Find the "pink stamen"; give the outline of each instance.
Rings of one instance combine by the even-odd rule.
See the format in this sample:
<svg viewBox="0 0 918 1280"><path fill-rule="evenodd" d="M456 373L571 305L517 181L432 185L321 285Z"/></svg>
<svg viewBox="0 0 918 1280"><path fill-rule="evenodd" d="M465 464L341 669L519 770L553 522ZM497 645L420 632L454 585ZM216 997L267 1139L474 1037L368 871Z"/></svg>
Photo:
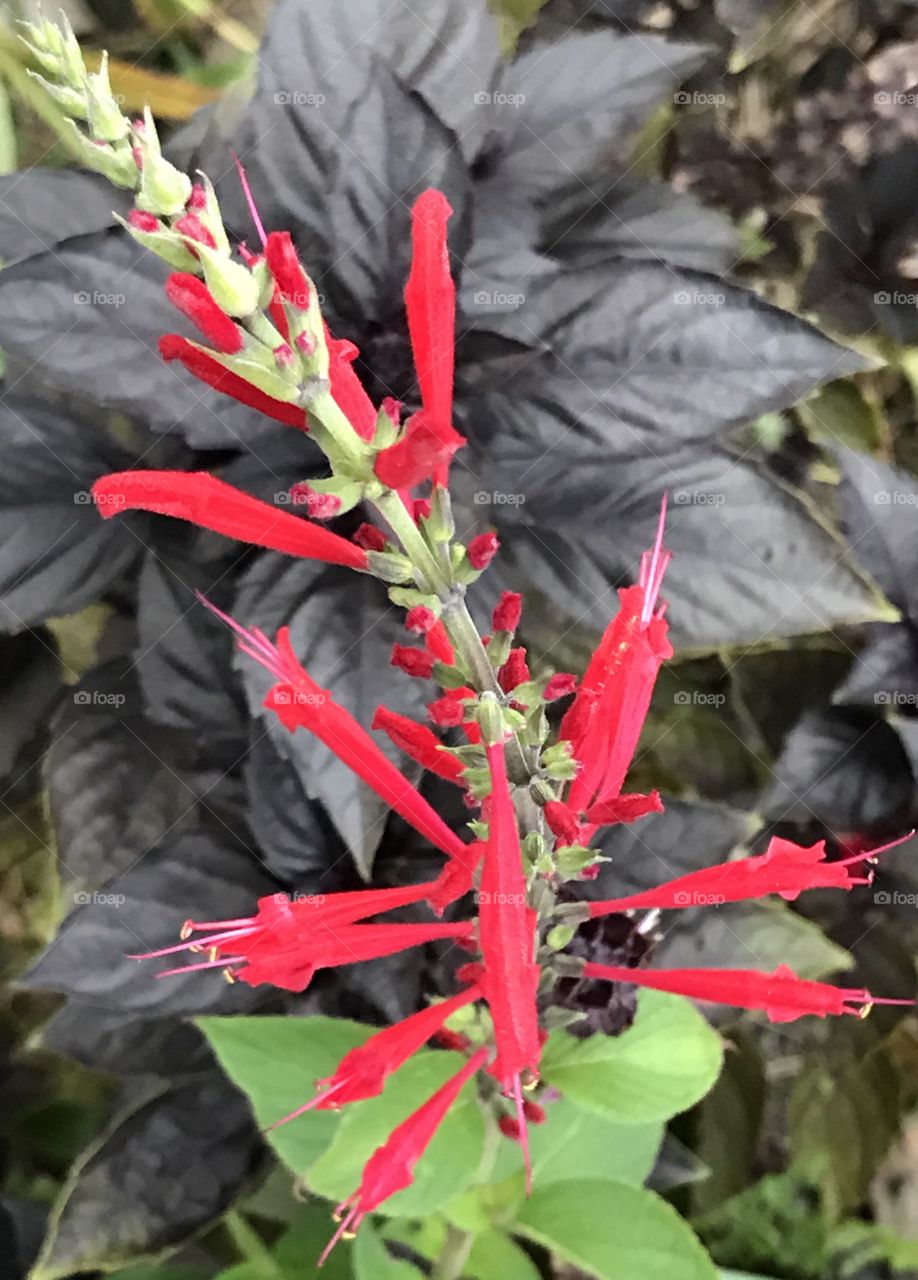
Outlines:
<svg viewBox="0 0 918 1280"><path fill-rule="evenodd" d="M231 930L204 938L191 938L173 946L146 953L130 954L126 958L140 960L156 958L185 951L197 947L207 950L212 945L219 945L224 942L238 939L258 931L253 926L236 930Z"/></svg>
<svg viewBox="0 0 918 1280"><path fill-rule="evenodd" d="M525 1113L520 1074L518 1073L514 1076L513 1095L515 1102L519 1135L519 1141L522 1149L525 1171L525 1186L527 1195L531 1195L533 1182L531 1159L529 1147L527 1119Z"/></svg>
<svg viewBox="0 0 918 1280"><path fill-rule="evenodd" d="M177 968L161 972L155 975L157 979L181 974L218 968L225 969L234 964L245 964L246 956L233 956Z"/></svg>
<svg viewBox="0 0 918 1280"><path fill-rule="evenodd" d="M889 850L905 843L912 839L916 833L916 829L914 828L904 835L884 845L868 850L862 851L845 859L834 861L829 865L844 866L872 860L881 854ZM870 883L869 879L864 883Z"/></svg>
<svg viewBox="0 0 918 1280"><path fill-rule="evenodd" d="M318 1260L316 1268L321 1268L336 1245L346 1233L350 1232L352 1225L355 1230L363 1216L359 1209L359 1205L354 1205L340 1223L336 1231ZM341 1213L360 1192L356 1192L339 1206L335 1213Z"/></svg>
<svg viewBox="0 0 918 1280"><path fill-rule="evenodd" d="M669 552L664 551L663 544L667 506L667 494L663 492L656 536L652 551L643 555L641 559L639 581L645 592L645 599L641 617L642 626L646 627L652 619L662 585L664 575L671 557Z"/></svg>
<svg viewBox="0 0 918 1280"><path fill-rule="evenodd" d="M283 669L281 656L277 648L259 628L247 629L215 605L201 591L196 591L197 599L234 632L239 639L239 650L259 663L282 681L287 678Z"/></svg>
<svg viewBox="0 0 918 1280"><path fill-rule="evenodd" d="M287 1115L267 1126L264 1132L269 1132L289 1122L312 1109L319 1104L324 1102L343 1087L344 1082L342 1081L321 1092L304 1104Z"/></svg>
<svg viewBox="0 0 918 1280"><path fill-rule="evenodd" d="M253 195L243 166L236 153L231 152L239 177L249 210L263 247L267 244L267 236L255 203Z"/></svg>

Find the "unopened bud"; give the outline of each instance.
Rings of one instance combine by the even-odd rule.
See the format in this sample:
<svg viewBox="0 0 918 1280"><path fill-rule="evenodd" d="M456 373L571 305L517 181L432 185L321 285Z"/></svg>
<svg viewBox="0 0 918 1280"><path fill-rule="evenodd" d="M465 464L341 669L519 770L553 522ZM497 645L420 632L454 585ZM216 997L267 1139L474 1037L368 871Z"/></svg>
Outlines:
<svg viewBox="0 0 918 1280"><path fill-rule="evenodd" d="M555 851L555 862L559 873L566 877L579 874L599 860L600 856L596 850L577 845L563 847Z"/></svg>
<svg viewBox="0 0 918 1280"><path fill-rule="evenodd" d="M134 144L139 149L142 160L141 183L137 201L139 208L164 216L175 216L182 212L191 193L191 180L161 155L158 136L150 109L146 107L142 129L134 128Z"/></svg>
<svg viewBox="0 0 918 1280"><path fill-rule="evenodd" d="M548 933L546 937L546 944L552 951L562 951L568 946L576 934L577 928L571 925L555 925Z"/></svg>
<svg viewBox="0 0 918 1280"><path fill-rule="evenodd" d="M401 584L413 581L414 575L414 568L411 562L407 557L395 552L387 552L371 549L368 553L368 571L385 583Z"/></svg>
<svg viewBox="0 0 918 1280"><path fill-rule="evenodd" d="M229 315L240 318L252 314L258 307L258 287L252 273L242 264L202 244L197 250L207 285L217 302Z"/></svg>
<svg viewBox="0 0 918 1280"><path fill-rule="evenodd" d="M86 80L87 94L87 115L90 129L94 139L110 142L120 141L128 136L129 125L112 94L108 70L108 54L104 52L98 73L88 75Z"/></svg>
<svg viewBox="0 0 918 1280"><path fill-rule="evenodd" d="M481 730L483 740L487 746L505 742L510 737L502 709L493 692L486 691L481 694L475 711L475 715Z"/></svg>

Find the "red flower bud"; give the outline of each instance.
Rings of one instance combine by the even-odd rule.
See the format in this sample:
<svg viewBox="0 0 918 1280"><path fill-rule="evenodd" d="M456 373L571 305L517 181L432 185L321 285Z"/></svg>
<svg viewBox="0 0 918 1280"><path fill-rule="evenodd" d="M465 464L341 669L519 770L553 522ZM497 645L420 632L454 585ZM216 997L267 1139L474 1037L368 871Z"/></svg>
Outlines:
<svg viewBox="0 0 918 1280"><path fill-rule="evenodd" d="M547 1117L544 1108L539 1104L531 1100L524 1100L523 1107L524 1114L529 1123L538 1124L544 1123Z"/></svg>
<svg viewBox="0 0 918 1280"><path fill-rule="evenodd" d="M211 249L216 249L216 242L212 234L199 217L194 213L187 213L175 222L174 229L188 240L202 244Z"/></svg>
<svg viewBox="0 0 918 1280"><path fill-rule="evenodd" d="M515 1141L520 1141L521 1132L520 1125L516 1118L507 1114L503 1114L499 1117L498 1124L500 1132L506 1137Z"/></svg>
<svg viewBox="0 0 918 1280"><path fill-rule="evenodd" d="M356 544L369 551L384 552L388 544L385 534L378 528L368 523L363 523L358 527L353 539Z"/></svg>
<svg viewBox="0 0 918 1280"><path fill-rule="evenodd" d="M496 534L492 531L475 536L469 544L467 548L468 559L473 568L480 571L488 567L499 549L499 540Z"/></svg>
<svg viewBox="0 0 918 1280"><path fill-rule="evenodd" d="M426 647L429 653L437 660L449 666L455 665L455 652L449 638L442 620L437 620L426 636Z"/></svg>
<svg viewBox="0 0 918 1280"><path fill-rule="evenodd" d="M474 696L474 692L469 687L449 691L440 698L428 704L427 709L430 716L434 723L443 728L456 727L462 724L465 717L465 710L462 699Z"/></svg>
<svg viewBox="0 0 918 1280"><path fill-rule="evenodd" d="M199 211L207 208L207 193L205 187L200 183L193 184L191 193L186 206L191 210Z"/></svg>
<svg viewBox="0 0 918 1280"><path fill-rule="evenodd" d="M190 273L176 272L168 277L165 287L166 294L170 302L189 319L213 347L226 354L238 353L244 344L242 331L218 304L204 282Z"/></svg>
<svg viewBox="0 0 918 1280"><path fill-rule="evenodd" d="M520 685L530 680L530 674L526 660L526 650L522 646L511 650L507 660L498 673L498 677L501 688L508 693Z"/></svg>
<svg viewBox="0 0 918 1280"><path fill-rule="evenodd" d="M411 676L416 678L429 679L432 675L434 660L430 654L418 649L395 643L392 650L391 664Z"/></svg>
<svg viewBox="0 0 918 1280"><path fill-rule="evenodd" d="M574 811L567 805L560 801L554 800L546 803L543 809L546 824L562 845L577 845L580 841L580 824Z"/></svg>
<svg viewBox="0 0 918 1280"><path fill-rule="evenodd" d="M492 630L514 632L519 625L522 607L522 595L518 593L505 591L493 611L492 618Z"/></svg>
<svg viewBox="0 0 918 1280"><path fill-rule="evenodd" d="M426 635L433 628L437 621L436 615L428 608L424 606L415 606L408 610L405 621L405 626L407 630L417 635Z"/></svg>
<svg viewBox="0 0 918 1280"><path fill-rule="evenodd" d="M273 232L268 235L265 247L265 254L269 269L274 280L287 302L303 311L308 309L310 298L309 281L299 262L298 256L289 232Z"/></svg>
<svg viewBox="0 0 918 1280"><path fill-rule="evenodd" d="M577 686L576 676L566 673L556 673L550 679L544 691L543 696L545 702L552 702L571 695L576 692Z"/></svg>
<svg viewBox="0 0 918 1280"><path fill-rule="evenodd" d="M299 482L290 487L289 495L295 504L303 503L307 506L308 514L315 519L326 520L333 518L339 511L341 507L341 499L336 495L319 493L314 490L305 482Z"/></svg>
<svg viewBox="0 0 918 1280"><path fill-rule="evenodd" d="M432 1039L440 1048L461 1052L465 1052L471 1045L468 1037L444 1027L437 1031Z"/></svg>
<svg viewBox="0 0 918 1280"><path fill-rule="evenodd" d="M128 224L138 230L147 233L155 233L163 230L162 223L151 213L136 209L132 209L128 217Z"/></svg>

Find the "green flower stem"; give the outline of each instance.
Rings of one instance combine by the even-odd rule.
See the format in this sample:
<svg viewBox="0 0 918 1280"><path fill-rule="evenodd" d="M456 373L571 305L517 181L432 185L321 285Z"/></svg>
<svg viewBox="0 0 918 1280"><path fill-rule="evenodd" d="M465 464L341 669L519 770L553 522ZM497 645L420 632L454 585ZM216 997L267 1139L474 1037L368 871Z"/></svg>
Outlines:
<svg viewBox="0 0 918 1280"><path fill-rule="evenodd" d="M450 591L450 584L442 567L437 560L399 494L393 491L389 491L374 500L373 505L395 534L415 569L418 585L422 590L442 597ZM469 617L469 622L474 631L474 625Z"/></svg>
<svg viewBox="0 0 918 1280"><path fill-rule="evenodd" d="M431 1274L431 1280L459 1280L474 1245L474 1235L457 1227L453 1223L448 1223L444 1243L440 1253L434 1264Z"/></svg>
<svg viewBox="0 0 918 1280"><path fill-rule="evenodd" d="M224 1224L241 1258L252 1266L264 1280L283 1280L282 1270L265 1243L239 1211L232 1210L224 1217Z"/></svg>

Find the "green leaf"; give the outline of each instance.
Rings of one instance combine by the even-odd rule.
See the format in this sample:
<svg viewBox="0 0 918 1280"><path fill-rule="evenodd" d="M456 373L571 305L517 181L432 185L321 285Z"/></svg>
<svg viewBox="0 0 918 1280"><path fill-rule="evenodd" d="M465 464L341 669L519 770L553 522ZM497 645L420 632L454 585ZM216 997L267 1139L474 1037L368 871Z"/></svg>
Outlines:
<svg viewBox="0 0 918 1280"><path fill-rule="evenodd" d="M641 1124L620 1124L579 1107L568 1097L547 1106L547 1121L542 1125L528 1127L534 1183L541 1187L575 1178L588 1168L595 1177L641 1186L653 1167L663 1137L663 1128L660 1122ZM518 1172L522 1178L523 1167L522 1152L518 1143L503 1138L490 1182L498 1182Z"/></svg>
<svg viewBox="0 0 918 1280"><path fill-rule="evenodd" d="M358 1186L364 1164L377 1147L383 1143L395 1127L428 1098L460 1068L464 1060L455 1053L423 1051L410 1060L390 1079L382 1096L347 1106L331 1146L309 1170L305 1180L312 1191L337 1202L351 1194ZM380 1212L394 1216L417 1216L427 1214L462 1194L472 1182L480 1164L484 1139L484 1121L472 1087L468 1085L450 1110L433 1141L416 1166L414 1183L385 1202Z"/></svg>
<svg viewBox="0 0 918 1280"><path fill-rule="evenodd" d="M537 1188L523 1206L513 1230L549 1248L574 1265L603 1280L716 1280L714 1268L697 1238L675 1210L651 1192L608 1181L585 1179L556 1184L546 1189Z"/></svg>
<svg viewBox="0 0 918 1280"><path fill-rule="evenodd" d="M279 1017L208 1017L197 1020L227 1074L249 1097L259 1126L266 1127L304 1103L315 1093L314 1080L330 1076L345 1053L365 1040L374 1029L351 1021L320 1017L298 1019ZM328 1148L342 1120L338 1113L313 1111L267 1134L267 1138L281 1159L299 1176Z"/></svg>
<svg viewBox="0 0 918 1280"><path fill-rule="evenodd" d="M754 1275L750 1273L731 1270L721 1270L717 1272L718 1280L773 1280L773 1278L759 1275Z"/></svg>
<svg viewBox="0 0 918 1280"><path fill-rule="evenodd" d="M722 1041L690 1003L679 997L647 990L640 993L636 1020L632 1028L619 1037L596 1036L580 1041L561 1029L551 1034L541 1063L543 1078L580 1106L601 1113L625 1125L665 1120L697 1103L716 1080L722 1062Z"/></svg>
<svg viewBox="0 0 918 1280"><path fill-rule="evenodd" d="M364 1222L357 1234L353 1248L354 1280L422 1280L422 1273L409 1262L395 1258L391 1255L370 1222Z"/></svg>
<svg viewBox="0 0 918 1280"><path fill-rule="evenodd" d="M547 0L489 0L489 7L497 19L501 48L507 54L513 54L521 34L536 21L539 12Z"/></svg>
<svg viewBox="0 0 918 1280"><path fill-rule="evenodd" d="M540 1273L523 1249L506 1234L496 1229L491 1229L477 1235L464 1270L475 1280L493 1280L497 1276L502 1280L540 1280Z"/></svg>
<svg viewBox="0 0 918 1280"><path fill-rule="evenodd" d="M17 169L17 144L15 123L10 98L3 80L0 78L0 174L11 174Z"/></svg>
<svg viewBox="0 0 918 1280"><path fill-rule="evenodd" d="M109 1280L205 1280L206 1272L201 1268L195 1266L164 1263L160 1265L141 1265L125 1268L110 1274Z"/></svg>

